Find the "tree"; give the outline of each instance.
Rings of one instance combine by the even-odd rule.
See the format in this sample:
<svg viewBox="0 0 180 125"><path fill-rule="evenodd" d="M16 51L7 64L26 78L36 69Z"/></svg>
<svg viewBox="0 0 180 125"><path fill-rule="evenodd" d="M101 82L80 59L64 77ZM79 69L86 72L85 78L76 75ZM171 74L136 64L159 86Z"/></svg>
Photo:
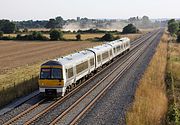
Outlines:
<svg viewBox="0 0 180 125"><path fill-rule="evenodd" d="M0 30L7 34L11 33L15 33L14 32L16 29L16 25L12 22L11 22L8 20L0 20Z"/></svg>
<svg viewBox="0 0 180 125"><path fill-rule="evenodd" d="M63 33L61 31L55 30L51 30L50 32L50 36L51 40L62 40L63 38Z"/></svg>
<svg viewBox="0 0 180 125"><path fill-rule="evenodd" d="M62 28L65 23L65 22L61 16L59 16L55 18L56 22L56 28Z"/></svg>
<svg viewBox="0 0 180 125"><path fill-rule="evenodd" d="M3 33L4 32L0 31L0 37L3 37Z"/></svg>
<svg viewBox="0 0 180 125"><path fill-rule="evenodd" d="M132 33L138 33L140 31L132 24L128 24L128 25L124 27L122 32L123 34Z"/></svg>
<svg viewBox="0 0 180 125"><path fill-rule="evenodd" d="M76 40L79 41L81 40L81 34L77 34L79 35L76 35Z"/></svg>
<svg viewBox="0 0 180 125"><path fill-rule="evenodd" d="M46 28L50 28L51 29L56 28L56 24L57 24L55 19L50 19L47 23L45 27Z"/></svg>
<svg viewBox="0 0 180 125"><path fill-rule="evenodd" d="M168 21L168 25L171 23L176 22L175 19L172 19Z"/></svg>
<svg viewBox="0 0 180 125"><path fill-rule="evenodd" d="M107 33L100 39L103 41L110 41L114 40L114 38L112 34L108 33Z"/></svg>
<svg viewBox="0 0 180 125"><path fill-rule="evenodd" d="M179 25L176 21L174 22L168 23L168 31L173 35L177 33L179 29Z"/></svg>

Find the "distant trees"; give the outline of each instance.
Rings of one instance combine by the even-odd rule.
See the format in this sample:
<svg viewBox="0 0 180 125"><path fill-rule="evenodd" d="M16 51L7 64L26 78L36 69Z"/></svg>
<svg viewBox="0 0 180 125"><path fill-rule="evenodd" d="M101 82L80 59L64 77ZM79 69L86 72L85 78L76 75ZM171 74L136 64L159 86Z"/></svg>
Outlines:
<svg viewBox="0 0 180 125"><path fill-rule="evenodd" d="M50 19L46 25L45 28L49 28L52 29L56 27L56 20L54 19Z"/></svg>
<svg viewBox="0 0 180 125"><path fill-rule="evenodd" d="M132 24L128 24L128 25L124 27L122 32L123 34L132 33L138 33L140 31Z"/></svg>
<svg viewBox="0 0 180 125"><path fill-rule="evenodd" d="M18 28L22 29L26 28L30 29L28 28L44 28L48 21L44 20L40 21L36 20L38 21L29 20L27 21L16 21L14 22Z"/></svg>
<svg viewBox="0 0 180 125"><path fill-rule="evenodd" d="M61 16L58 16L60 17L56 17L55 19L50 19L45 26L45 28L50 28L51 29L58 28L62 28L64 26L65 22Z"/></svg>
<svg viewBox="0 0 180 125"><path fill-rule="evenodd" d="M168 21L168 31L172 34L170 35L174 35L178 32L179 28L179 23L174 19L172 19Z"/></svg>
<svg viewBox="0 0 180 125"><path fill-rule="evenodd" d="M8 20L0 20L0 31L2 31L7 34L14 33L14 32L16 29L16 25L12 22L11 22Z"/></svg>
<svg viewBox="0 0 180 125"><path fill-rule="evenodd" d="M62 31L59 31L54 29L50 31L50 39L53 40L62 40L63 39L63 35Z"/></svg>
<svg viewBox="0 0 180 125"><path fill-rule="evenodd" d="M76 40L79 41L81 40L81 34L77 34L79 35L76 35Z"/></svg>

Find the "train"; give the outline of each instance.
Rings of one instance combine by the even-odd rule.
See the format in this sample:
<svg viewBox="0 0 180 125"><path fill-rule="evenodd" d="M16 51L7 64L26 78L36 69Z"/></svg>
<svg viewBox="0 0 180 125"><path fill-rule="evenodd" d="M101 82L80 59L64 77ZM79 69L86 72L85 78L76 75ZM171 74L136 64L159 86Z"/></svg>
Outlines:
<svg viewBox="0 0 180 125"><path fill-rule="evenodd" d="M98 71L111 62L117 57L121 55L130 50L130 39L126 37L110 42L105 42L104 44L90 48L62 57L47 61L42 64L40 68L39 81L39 90L41 95L44 96L48 97L50 96L55 97L64 96L66 92L67 92L77 85L77 84L81 83Z"/></svg>

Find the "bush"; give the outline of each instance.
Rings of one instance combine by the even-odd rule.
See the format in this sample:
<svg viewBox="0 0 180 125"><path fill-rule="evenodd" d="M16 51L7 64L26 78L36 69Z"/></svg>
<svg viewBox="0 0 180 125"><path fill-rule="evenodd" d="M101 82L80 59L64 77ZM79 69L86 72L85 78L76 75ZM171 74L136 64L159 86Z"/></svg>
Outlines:
<svg viewBox="0 0 180 125"><path fill-rule="evenodd" d="M41 32L37 32L36 31L32 32L32 34L21 36L19 33L16 37L16 40L34 40L45 41L49 40L47 37L43 36Z"/></svg>
<svg viewBox="0 0 180 125"><path fill-rule="evenodd" d="M107 33L100 39L103 41L110 41L114 40L114 36L112 34L108 33Z"/></svg>
<svg viewBox="0 0 180 125"><path fill-rule="evenodd" d="M50 39L53 40L62 40L63 38L63 33L61 31L55 30L51 30L50 33Z"/></svg>
<svg viewBox="0 0 180 125"><path fill-rule="evenodd" d="M0 36L0 40L16 40L16 38L15 37L7 36L2 36L1 38Z"/></svg>
<svg viewBox="0 0 180 125"><path fill-rule="evenodd" d="M77 35L76 36L76 40L79 41L81 40L81 35L79 34Z"/></svg>
<svg viewBox="0 0 180 125"><path fill-rule="evenodd" d="M177 22L173 22L169 24L168 27L168 31L173 35L177 33L179 29L179 24Z"/></svg>
<svg viewBox="0 0 180 125"><path fill-rule="evenodd" d="M0 31L0 37L3 37L3 33L4 32Z"/></svg>
<svg viewBox="0 0 180 125"><path fill-rule="evenodd" d="M128 25L124 27L122 32L123 34L132 33L138 33L140 31L132 24L128 24Z"/></svg>
<svg viewBox="0 0 180 125"><path fill-rule="evenodd" d="M177 42L180 43L180 31L177 36Z"/></svg>
<svg viewBox="0 0 180 125"><path fill-rule="evenodd" d="M24 28L23 32L26 33L28 32L28 29L26 28Z"/></svg>

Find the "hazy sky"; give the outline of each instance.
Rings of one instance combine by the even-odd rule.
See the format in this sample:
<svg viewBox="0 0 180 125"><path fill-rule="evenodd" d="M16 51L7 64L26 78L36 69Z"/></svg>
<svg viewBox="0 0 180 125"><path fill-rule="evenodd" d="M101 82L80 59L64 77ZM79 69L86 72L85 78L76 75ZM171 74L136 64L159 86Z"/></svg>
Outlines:
<svg viewBox="0 0 180 125"><path fill-rule="evenodd" d="M0 0L0 19L4 19L4 18L12 20L30 20L28 19L39 20L53 18L57 16L61 16L66 19L69 18L75 18L78 16L82 17L95 18L113 18L117 19L124 18L128 18L134 16L138 16L143 17L141 16L146 15L152 18L179 18L180 16L180 0Z"/></svg>

